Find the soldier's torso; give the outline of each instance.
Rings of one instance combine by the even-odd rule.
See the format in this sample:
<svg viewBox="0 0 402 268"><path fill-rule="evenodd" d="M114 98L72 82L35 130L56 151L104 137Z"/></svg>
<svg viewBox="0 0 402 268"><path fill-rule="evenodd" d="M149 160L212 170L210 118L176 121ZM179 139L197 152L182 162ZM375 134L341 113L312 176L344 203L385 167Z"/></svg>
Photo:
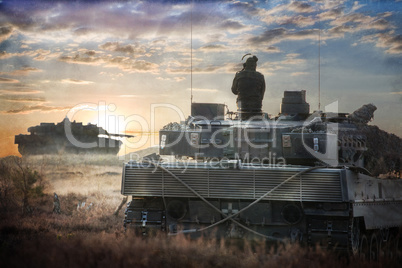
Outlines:
<svg viewBox="0 0 402 268"><path fill-rule="evenodd" d="M251 98L263 98L262 93L263 95L262 89L264 81L264 77L260 72L244 70L237 73L236 76L238 95L238 99Z"/></svg>

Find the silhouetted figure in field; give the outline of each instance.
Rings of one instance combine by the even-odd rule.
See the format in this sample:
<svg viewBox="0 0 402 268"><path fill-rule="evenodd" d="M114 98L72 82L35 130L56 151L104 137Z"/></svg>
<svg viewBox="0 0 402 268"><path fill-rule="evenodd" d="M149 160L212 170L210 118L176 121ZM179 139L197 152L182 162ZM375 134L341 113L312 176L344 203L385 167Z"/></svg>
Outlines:
<svg viewBox="0 0 402 268"><path fill-rule="evenodd" d="M54 195L54 202L53 213L59 214L61 213L60 208L60 201L57 194L55 192Z"/></svg>
<svg viewBox="0 0 402 268"><path fill-rule="evenodd" d="M233 81L232 88L233 93L238 96L237 99L238 112L239 112L241 120L247 120L254 116L262 116L262 101L264 96L265 90L265 81L264 76L260 73L256 71L256 69L258 58L255 56L249 57L243 65L244 67L241 71L237 72Z"/></svg>

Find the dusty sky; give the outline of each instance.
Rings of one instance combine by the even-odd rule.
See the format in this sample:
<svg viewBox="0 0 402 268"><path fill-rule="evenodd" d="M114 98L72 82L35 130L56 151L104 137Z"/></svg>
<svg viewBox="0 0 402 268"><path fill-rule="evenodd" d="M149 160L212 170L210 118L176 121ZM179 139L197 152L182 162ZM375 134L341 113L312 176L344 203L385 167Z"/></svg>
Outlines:
<svg viewBox="0 0 402 268"><path fill-rule="evenodd" d="M373 103L378 107L373 124L402 137L401 107L402 101L402 1L351 1L329 0L301 1L93 1L15 1L0 1L0 156L18 154L13 135L27 132L27 128L43 122L60 122L67 115L73 120L95 123L105 127L109 132L128 133L135 131L156 131L165 124L186 117L190 111L191 86L194 102L226 103L231 110L235 110L235 96L229 91L235 72L241 69L241 57L249 52L259 57L258 70L264 74L267 86L263 107L266 113L277 115L284 90L305 90L312 110L318 109L318 73L319 37L321 41L320 54L321 108L338 100L339 112L352 112L364 104ZM149 135L139 135L136 139L126 142L132 150L149 144Z"/></svg>

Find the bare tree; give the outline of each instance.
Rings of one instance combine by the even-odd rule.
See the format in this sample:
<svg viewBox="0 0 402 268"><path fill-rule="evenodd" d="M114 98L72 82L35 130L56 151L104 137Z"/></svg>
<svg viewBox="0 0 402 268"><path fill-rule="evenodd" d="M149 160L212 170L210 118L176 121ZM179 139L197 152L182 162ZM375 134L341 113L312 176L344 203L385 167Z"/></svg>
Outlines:
<svg viewBox="0 0 402 268"><path fill-rule="evenodd" d="M1 159L0 164L0 207L1 211L9 211L12 207L16 205L15 202L15 188L11 177L11 173L12 173L10 165L5 162L4 159Z"/></svg>
<svg viewBox="0 0 402 268"><path fill-rule="evenodd" d="M40 174L36 170L32 170L27 166L23 162L21 158L14 158L15 167L12 171L11 177L15 188L17 193L19 194L22 199L22 210L23 214L31 213L31 208L29 204L29 200L31 196L35 191L34 185L38 180L40 178Z"/></svg>

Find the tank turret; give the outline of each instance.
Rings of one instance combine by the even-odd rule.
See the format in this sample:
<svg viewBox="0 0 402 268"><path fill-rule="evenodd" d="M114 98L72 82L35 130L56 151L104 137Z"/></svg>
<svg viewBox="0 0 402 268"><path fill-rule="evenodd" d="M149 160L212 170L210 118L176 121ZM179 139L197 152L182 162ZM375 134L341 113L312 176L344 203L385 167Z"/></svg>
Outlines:
<svg viewBox="0 0 402 268"><path fill-rule="evenodd" d="M364 167L364 153L366 149L366 138L364 134L347 114L341 113L336 114L319 112L309 114L309 105L306 101L306 91L285 91L281 106L281 112L277 117L270 119L267 114L244 121L238 120L222 119L222 113L211 113L211 104L193 104L193 111L198 111L198 113L182 124L178 124L175 129L164 128L160 132L160 155L173 155L179 158L184 156L190 158L207 160L212 158L219 159L240 160L244 162L259 160L265 162L279 161L286 164L315 166L318 162ZM209 107L204 109L199 107Z"/></svg>

